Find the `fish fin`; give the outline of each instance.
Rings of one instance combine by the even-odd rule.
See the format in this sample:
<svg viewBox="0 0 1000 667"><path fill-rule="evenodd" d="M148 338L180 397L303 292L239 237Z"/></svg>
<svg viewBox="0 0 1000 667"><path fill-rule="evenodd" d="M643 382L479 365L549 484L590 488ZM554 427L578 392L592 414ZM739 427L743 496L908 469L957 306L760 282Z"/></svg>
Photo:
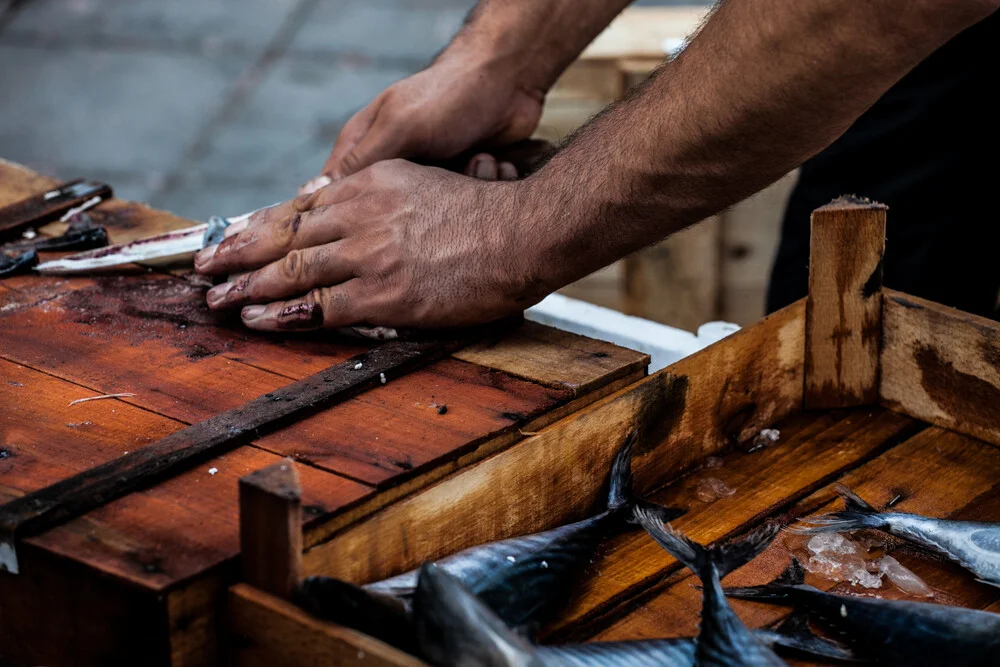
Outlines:
<svg viewBox="0 0 1000 667"><path fill-rule="evenodd" d="M804 584L804 570L798 560L793 558L791 563L776 579L769 583L761 586L723 588L726 596L742 599L750 599L771 601L786 600L789 596L790 590L797 586Z"/></svg>
<svg viewBox="0 0 1000 667"><path fill-rule="evenodd" d="M511 628L514 633L525 641L530 644L536 644L539 631L539 623L535 622L530 622Z"/></svg>
<svg viewBox="0 0 1000 667"><path fill-rule="evenodd" d="M635 498L633 502L633 507L643 509L660 520L661 522L666 523L687 513L687 510L659 505L641 498ZM627 521L632 524L639 524L634 513Z"/></svg>
<svg viewBox="0 0 1000 667"><path fill-rule="evenodd" d="M764 550L773 540L781 528L776 524L767 524L740 539L715 547L708 548L694 542L661 521L656 514L643 507L636 507L635 514L637 519L658 544L691 569L705 581L709 580L710 574L709 568L713 566L720 579L730 572L740 567Z"/></svg>
<svg viewBox="0 0 1000 667"><path fill-rule="evenodd" d="M615 457L610 473L609 494L606 508L610 511L618 510L629 507L633 499L632 451L639 431L636 429L629 433Z"/></svg>
<svg viewBox="0 0 1000 667"><path fill-rule="evenodd" d="M845 505L845 510L851 512L855 512L863 514L879 514L878 510L864 500L845 485L841 484L837 484L835 488L838 494L843 498Z"/></svg>
<svg viewBox="0 0 1000 667"><path fill-rule="evenodd" d="M812 632L808 620L808 615L802 612L793 612L788 618L771 631L764 631L764 637L769 644L786 649L790 649L814 657L843 661L858 661L859 657L846 646L838 642L821 637Z"/></svg>
<svg viewBox="0 0 1000 667"><path fill-rule="evenodd" d="M990 586L1000 588L1000 583L979 578L977 578L976 581Z"/></svg>
<svg viewBox="0 0 1000 667"><path fill-rule="evenodd" d="M878 510L868 503L846 486L839 484L835 487L839 495L844 499L845 509L841 511L804 519L799 526L791 528L791 532L807 535L834 532L844 532L862 529L881 529L887 527L887 523Z"/></svg>
<svg viewBox="0 0 1000 667"><path fill-rule="evenodd" d="M737 569L753 559L769 546L781 529L780 524L769 522L752 531L745 536L718 546L713 551L717 553L716 564L720 578Z"/></svg>

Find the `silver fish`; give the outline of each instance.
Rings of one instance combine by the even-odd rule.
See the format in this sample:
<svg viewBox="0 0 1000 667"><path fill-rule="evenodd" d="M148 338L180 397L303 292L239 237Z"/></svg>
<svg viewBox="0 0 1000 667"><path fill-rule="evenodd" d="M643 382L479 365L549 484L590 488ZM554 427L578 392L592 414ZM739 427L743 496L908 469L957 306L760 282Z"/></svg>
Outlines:
<svg viewBox="0 0 1000 667"><path fill-rule="evenodd" d="M772 583L762 586L724 589L727 596L782 605L794 605L837 633L864 658L883 660L891 664L920 665L947 665L953 667L1000 665L1000 614L930 603L855 597L826 593L804 583L804 569L794 560L787 570Z"/></svg>
<svg viewBox="0 0 1000 667"><path fill-rule="evenodd" d="M1000 524L954 521L931 518L913 514L889 512L882 513L843 485L838 485L837 490L845 501L845 510L804 520L802 527L795 527L794 532L805 534L814 534L830 532L843 532L861 529L879 529L896 536L943 553L977 576L980 581L1000 587Z"/></svg>
<svg viewBox="0 0 1000 667"><path fill-rule="evenodd" d="M641 508L637 508L635 512L637 519L658 544L690 569L701 579L703 586L702 619L697 643L696 663L705 666L778 666L787 664L748 629L731 608L723 593L720 580L733 570L743 565L764 550L777 534L778 526L768 525L739 541L715 547L707 548L692 541Z"/></svg>
<svg viewBox="0 0 1000 667"><path fill-rule="evenodd" d="M626 439L612 463L606 509L592 517L547 531L469 548L437 561L439 567L456 577L496 613L505 624L528 634L549 620L568 598L569 591L601 542L610 534L629 525L634 507L642 506L651 514L669 520L683 513L679 510L660 507L633 496L631 467L632 449L637 437L634 431ZM420 571L412 571L361 587L324 577L310 577L303 582L298 597L300 604L318 616L365 632L403 649L413 641L407 627L377 620L408 611Z"/></svg>

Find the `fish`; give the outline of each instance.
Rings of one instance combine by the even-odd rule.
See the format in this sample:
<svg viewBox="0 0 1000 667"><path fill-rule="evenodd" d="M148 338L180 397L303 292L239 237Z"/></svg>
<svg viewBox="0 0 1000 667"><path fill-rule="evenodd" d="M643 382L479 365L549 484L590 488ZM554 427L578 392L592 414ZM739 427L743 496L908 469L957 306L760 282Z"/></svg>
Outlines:
<svg viewBox="0 0 1000 667"><path fill-rule="evenodd" d="M694 638L659 639L593 643L562 646L534 646L510 628L457 579L431 563L420 570L413 615L418 647L417 655L435 665L457 665L463 667L636 667L695 667L698 641ZM813 656L841 660L854 660L853 654L843 646L817 637L810 632L802 617L794 617L777 629L754 632L765 642L777 642Z"/></svg>
<svg viewBox="0 0 1000 667"><path fill-rule="evenodd" d="M603 667L611 665L627 667L696 667L697 638L693 637L600 642L555 646L538 646L535 653L545 667ZM858 657L848 647L840 643L816 636L808 627L808 618L802 614L792 614L775 629L750 630L760 642L775 649L814 659L843 662L858 662Z"/></svg>
<svg viewBox="0 0 1000 667"><path fill-rule="evenodd" d="M803 520L802 525L792 529L799 534L814 534L832 532L844 532L862 529L877 529L944 554L975 575L981 582L1000 587L1000 524L943 520L914 514L891 512L881 512L868 503L846 486L838 485L837 490L844 500L845 510Z"/></svg>
<svg viewBox="0 0 1000 667"><path fill-rule="evenodd" d="M434 563L427 563L419 570L413 601L413 623L418 649L417 655L431 664L446 667L541 667L533 647L527 640L511 630L500 618L453 575Z"/></svg>
<svg viewBox="0 0 1000 667"><path fill-rule="evenodd" d="M568 598L568 592L602 541L610 534L633 523L632 508L643 507L651 514L668 521L682 514L682 510L662 507L633 496L631 462L637 432L633 431L624 441L613 461L605 510L586 519L546 531L469 548L437 561L437 565L460 580L507 624L527 636L553 617ZM363 607L373 613L383 608L387 596L399 599L408 606L417 584L419 570L412 571L362 586L360 591L345 582L335 584L324 577L309 577L300 584L298 598L306 609L323 618L350 627L359 621L359 616L350 609L362 606L360 599L365 592L371 593L374 599ZM374 623L375 638L394 645L398 641L409 642L410 638L399 638L405 631L396 626ZM340 607L335 596L345 594L351 604Z"/></svg>
<svg viewBox="0 0 1000 667"><path fill-rule="evenodd" d="M720 580L730 572L740 567L764 550L777 535L780 526L768 524L735 542L708 548L692 541L642 508L637 508L634 513L640 523L657 543L696 574L703 583L703 601L700 627L696 650L696 664L707 666L738 666L742 665L777 666L786 664L771 648L757 638L743 623L730 606L723 592Z"/></svg>
<svg viewBox="0 0 1000 667"><path fill-rule="evenodd" d="M896 664L919 665L946 665L960 667L1000 664L1000 614L970 609L923 602L866 598L826 593L804 583L804 570L796 559L774 582L761 586L724 589L729 597L783 605L793 605L838 635L862 657Z"/></svg>

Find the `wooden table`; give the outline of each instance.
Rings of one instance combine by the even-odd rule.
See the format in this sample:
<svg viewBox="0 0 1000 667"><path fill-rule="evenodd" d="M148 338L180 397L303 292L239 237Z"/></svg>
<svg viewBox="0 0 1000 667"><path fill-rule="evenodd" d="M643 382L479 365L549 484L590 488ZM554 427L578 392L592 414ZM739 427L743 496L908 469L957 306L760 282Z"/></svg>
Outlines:
<svg viewBox="0 0 1000 667"><path fill-rule="evenodd" d="M481 343L191 469L153 487L121 498L18 544L20 574L0 573L0 659L44 665L206 665L219 663L221 611L239 552L237 478L290 456L299 463L303 490L305 545L316 544L464 467L507 449L547 425L643 377L649 359L644 354L526 322L511 333ZM70 278L27 276L0 281L0 502L6 502L137 449L171 433L351 357L369 344L323 335L266 337L244 330L237 321L213 315L204 305L205 282L187 274L136 267L100 276ZM119 242L194 223L135 203L110 200L91 213ZM54 181L0 160L0 206L48 189ZM74 399L124 392L134 396L69 405ZM50 225L42 233L59 233L59 225Z"/></svg>

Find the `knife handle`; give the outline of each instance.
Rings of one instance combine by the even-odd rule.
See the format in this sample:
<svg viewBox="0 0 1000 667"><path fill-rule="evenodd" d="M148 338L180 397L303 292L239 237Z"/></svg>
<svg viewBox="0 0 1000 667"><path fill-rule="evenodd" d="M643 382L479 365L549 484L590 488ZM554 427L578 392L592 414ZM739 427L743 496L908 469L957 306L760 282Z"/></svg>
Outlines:
<svg viewBox="0 0 1000 667"><path fill-rule="evenodd" d="M67 211L95 197L99 197L103 200L111 197L113 193L109 185L98 182L78 179L61 184L47 191L16 202L0 209L0 240L15 236L28 226L40 226L56 219Z"/></svg>

